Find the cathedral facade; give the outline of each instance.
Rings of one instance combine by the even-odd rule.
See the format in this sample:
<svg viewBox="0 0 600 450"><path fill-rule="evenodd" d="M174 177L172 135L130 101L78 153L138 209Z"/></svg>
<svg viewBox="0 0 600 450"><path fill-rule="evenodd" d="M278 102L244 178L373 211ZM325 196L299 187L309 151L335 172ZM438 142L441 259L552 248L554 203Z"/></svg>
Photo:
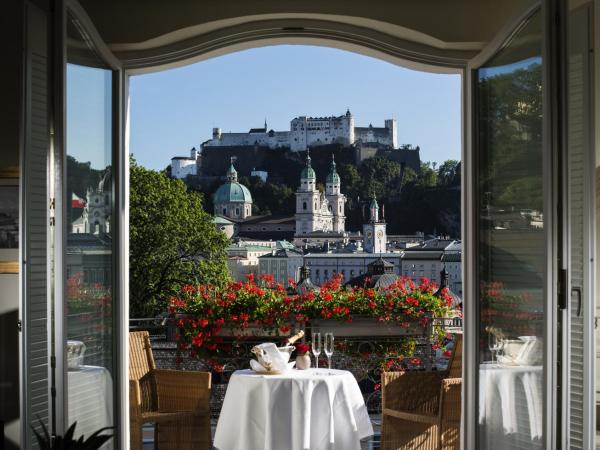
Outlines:
<svg viewBox="0 0 600 450"><path fill-rule="evenodd" d="M326 189L325 193L320 192L316 184L316 174L311 165L311 160L309 152L307 152L306 165L301 173L300 185L296 193L296 212L295 216L296 228L295 232L296 236L301 236L316 232L345 233L345 207L346 197L341 192L341 181L336 169L336 164L333 158L326 181Z"/></svg>

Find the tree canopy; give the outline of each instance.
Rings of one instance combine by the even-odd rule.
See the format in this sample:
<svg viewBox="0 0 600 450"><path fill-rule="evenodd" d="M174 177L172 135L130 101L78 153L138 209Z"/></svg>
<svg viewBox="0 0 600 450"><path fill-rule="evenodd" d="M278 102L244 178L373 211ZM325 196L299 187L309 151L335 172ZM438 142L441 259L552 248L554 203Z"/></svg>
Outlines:
<svg viewBox="0 0 600 450"><path fill-rule="evenodd" d="M169 178L165 173L146 169L138 165L132 160L130 171L130 313L131 317L151 317L165 311L170 297L178 292L183 285L198 283L220 284L228 281L229 277L226 260L227 237L215 228L212 216L204 211L201 194L188 190L182 181Z"/></svg>

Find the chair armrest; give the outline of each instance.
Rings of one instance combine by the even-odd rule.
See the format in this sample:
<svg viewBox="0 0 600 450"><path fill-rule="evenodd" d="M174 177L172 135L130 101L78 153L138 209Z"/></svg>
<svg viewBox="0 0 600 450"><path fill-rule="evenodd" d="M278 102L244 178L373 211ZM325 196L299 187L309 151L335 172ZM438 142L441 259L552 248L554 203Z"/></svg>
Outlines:
<svg viewBox="0 0 600 450"><path fill-rule="evenodd" d="M129 380L129 394L130 416L131 421L140 421L142 412L141 401L141 391L139 382L136 380Z"/></svg>
<svg viewBox="0 0 600 450"><path fill-rule="evenodd" d="M449 424L453 423L455 424L460 422L461 412L462 386L462 378L445 378L442 382L440 393L440 414L443 422Z"/></svg>
<svg viewBox="0 0 600 450"><path fill-rule="evenodd" d="M435 415L438 413L440 398L440 391L444 373L438 372L406 371L408 372L382 372L382 410L396 410L394 411L429 415Z"/></svg>
<svg viewBox="0 0 600 450"><path fill-rule="evenodd" d="M208 413L211 390L211 372L189 371L183 371L163 369L154 369L152 373L156 384L156 388L159 412L167 412L188 411L196 413Z"/></svg>

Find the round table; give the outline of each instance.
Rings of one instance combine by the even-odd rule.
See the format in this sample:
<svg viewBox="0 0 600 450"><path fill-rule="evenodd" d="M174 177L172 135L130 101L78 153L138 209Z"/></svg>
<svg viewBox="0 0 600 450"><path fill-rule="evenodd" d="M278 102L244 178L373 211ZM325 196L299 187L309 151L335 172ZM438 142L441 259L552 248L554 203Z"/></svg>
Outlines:
<svg viewBox="0 0 600 450"><path fill-rule="evenodd" d="M218 450L360 450L360 440L372 436L373 430L361 392L353 375L349 371L322 369L294 370L281 375L262 375L249 370L237 371L231 376L216 430L214 446Z"/></svg>

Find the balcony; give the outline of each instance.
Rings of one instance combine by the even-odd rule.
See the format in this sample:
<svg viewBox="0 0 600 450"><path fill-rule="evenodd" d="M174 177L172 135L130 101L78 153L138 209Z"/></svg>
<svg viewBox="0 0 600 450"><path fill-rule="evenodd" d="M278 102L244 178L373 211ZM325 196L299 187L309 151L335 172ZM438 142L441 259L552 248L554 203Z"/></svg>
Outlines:
<svg viewBox="0 0 600 450"><path fill-rule="evenodd" d="M361 443L361 449L376 450L381 449L381 371L399 371L434 372L446 369L449 356L432 345L433 329L449 334L462 333L462 318L433 318L427 327L415 326L383 326L371 317L357 317L350 325L329 320L314 320L301 325L307 337L314 331L334 331L336 338L335 352L332 358L332 367L350 371L356 379L364 399L375 434ZM157 367L166 369L208 371L212 373L212 388L210 404L212 432L214 434L231 374L237 369L247 369L252 346L267 341L279 342L286 338L280 334L263 333L257 328L243 335L223 337L223 345L230 350L228 354L193 358L181 351L175 338L177 332L174 323L164 320L147 318L130 320L130 331L149 330L151 337L152 349ZM144 449L154 449L154 427L148 424L144 429ZM327 359L321 354L318 367L327 367Z"/></svg>

